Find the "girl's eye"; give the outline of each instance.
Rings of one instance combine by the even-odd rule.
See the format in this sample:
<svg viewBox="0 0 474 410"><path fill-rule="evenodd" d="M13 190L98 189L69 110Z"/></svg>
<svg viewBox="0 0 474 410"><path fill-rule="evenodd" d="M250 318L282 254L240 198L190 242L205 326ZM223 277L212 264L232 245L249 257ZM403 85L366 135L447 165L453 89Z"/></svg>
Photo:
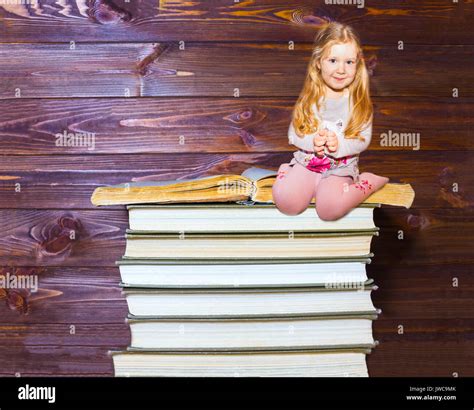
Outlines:
<svg viewBox="0 0 474 410"><path fill-rule="evenodd" d="M350 60L346 62L353 64L354 64L354 61ZM330 62L334 62L337 60L335 59L329 59Z"/></svg>

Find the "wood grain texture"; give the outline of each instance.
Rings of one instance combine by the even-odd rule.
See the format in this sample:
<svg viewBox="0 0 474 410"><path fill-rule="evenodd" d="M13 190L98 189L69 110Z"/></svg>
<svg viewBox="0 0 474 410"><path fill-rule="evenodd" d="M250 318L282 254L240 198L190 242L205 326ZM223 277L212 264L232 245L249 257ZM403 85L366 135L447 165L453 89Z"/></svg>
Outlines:
<svg viewBox="0 0 474 410"><path fill-rule="evenodd" d="M172 96L176 97L207 96L234 97L238 88L238 97L295 97L299 95L305 76L313 44L303 44L291 51L285 43L191 43L182 51L176 43L139 43L97 44L78 44L74 50L63 44L0 44L0 76L4 80L0 85L0 99L59 97L101 97ZM453 88L458 88L460 97L474 97L474 87L469 65L474 55L474 46L465 45L453 46L432 46L416 45L399 52L396 47L364 46L364 54L371 78L371 94L377 96L452 97ZM28 64L24 64L24 55L28 55Z"/></svg>
<svg viewBox="0 0 474 410"><path fill-rule="evenodd" d="M110 323L98 324L94 323L86 324L78 324L73 322L64 324L48 323L11 324L5 325L0 325L0 331L2 335L2 342L13 345L19 345L27 348L31 346L84 346L108 348L111 346L122 346L127 347L130 343L130 332L128 326L124 321L121 323Z"/></svg>
<svg viewBox="0 0 474 410"><path fill-rule="evenodd" d="M119 269L115 267L49 267L45 269L34 267L15 267L23 274L36 275L38 279L38 292L31 292L24 302L28 305L28 314L22 314L16 309L8 308L6 300L0 300L1 323L29 326L35 324L43 324L53 323L58 326L83 325L89 325L93 324L103 327L113 323L124 325L124 319L128 313L127 304L121 294ZM5 275L13 270L11 265L0 267L0 274Z"/></svg>
<svg viewBox="0 0 474 410"><path fill-rule="evenodd" d="M453 373L457 373L458 377L472 377L474 373L474 344L471 333L460 334L456 340L441 341L441 332L436 334L430 339L429 335L426 340L410 341L402 336L396 340L380 340L380 345L367 356L367 361L370 377L453 377Z"/></svg>
<svg viewBox="0 0 474 410"><path fill-rule="evenodd" d="M109 350L122 350L126 348L125 343L118 346L64 346L60 345L52 346L27 346L15 345L17 346L6 345L0 346L0 353L1 361L0 376L8 377L73 376L102 377L108 377L113 376L113 365L112 360L108 353Z"/></svg>
<svg viewBox="0 0 474 410"><path fill-rule="evenodd" d="M181 179L223 174L239 174L253 165L277 170L280 164L290 162L293 151L279 152L248 154L216 154L198 153L174 155L166 154L126 154L85 156L75 155L27 156L28 160L23 156L6 156L0 163L0 208L37 209L57 208L68 209L82 208L93 209L90 199L95 187L118 184L145 177L156 180ZM442 208L471 209L474 203L473 194L469 188L474 183L474 175L466 165L474 160L474 151L415 151L408 147L390 147L394 151L375 152L370 149L360 155L359 166L361 172L365 171L389 177L391 181L411 184L415 192L414 208ZM378 141L374 139L371 145L376 145Z"/></svg>
<svg viewBox="0 0 474 410"><path fill-rule="evenodd" d="M446 376L455 371L464 376L472 376L474 372L469 358L472 354L472 346L468 341L472 332L472 313L473 289L469 264L402 267L392 264L381 266L378 257L368 266L369 276L374 277L380 288L373 294L374 303L384 311L374 325L374 336L381 344L367 357L371 376ZM115 268L72 268L55 267L47 269L40 279L42 293L51 295L54 291L61 292L61 296L32 301L29 315L25 316L6 310L0 327L3 346L18 346L8 348L8 352L16 358L14 362L8 360L8 355L1 355L0 375L11 375L18 371L23 375L113 375L107 353L108 349L123 349L128 343L129 334L126 324L120 322L124 316L125 302L112 294L117 291L118 272ZM459 279L459 288L452 288L453 274ZM404 335L399 335L396 329L401 323L404 327ZM71 323L75 326L75 336L69 334ZM92 357L94 364L87 364Z"/></svg>
<svg viewBox="0 0 474 410"><path fill-rule="evenodd" d="M128 309L119 289L119 270L113 263L123 255L128 217L124 207L93 208L89 198L95 188L150 176L162 180L241 172L252 165L276 169L291 159L294 149L287 144L287 131L293 107L304 80L315 33L327 21L349 22L360 34L368 67L375 112L373 140L369 150L361 155L360 168L413 186L416 196L411 210L387 207L375 211L375 224L382 229L370 247L375 256L366 270L379 286L372 299L383 312L374 325L374 335L381 343L367 358L370 376L474 376L472 247L473 221L473 80L470 68L474 53L471 16L474 9L473 1L413 0L366 2L365 7L331 5L308 0L216 1L120 0L39 0L37 5L0 5L0 264L0 272L13 269L39 276L39 292L0 299L0 376L113 376L113 366L107 350L124 350L129 343L129 329L123 320ZM380 134L390 132L420 133L420 149L380 146ZM61 133L94 133L94 146L56 146L56 134ZM458 89L460 98L451 98L454 87ZM397 333L399 324L404 325L404 334ZM401 40L405 50L397 50Z"/></svg>
<svg viewBox="0 0 474 410"><path fill-rule="evenodd" d="M10 343L25 346L88 346L103 347L125 345L130 345L130 333L127 323L115 323L97 324L92 322L88 324L77 324L71 323L67 324L45 323L15 324L0 325L3 341ZM430 320L416 319L392 320L378 319L373 323L375 340L381 339L385 341L398 341L402 339L407 342L414 341L431 341L435 340L446 341L456 341L460 336L474 332L474 319L458 319L444 320L434 319ZM403 334L399 333L398 329L399 325L403 325Z"/></svg>
<svg viewBox="0 0 474 410"><path fill-rule="evenodd" d="M4 299L0 301L1 322L0 326L17 325L54 324L61 328L72 325L89 325L105 326L109 324L124 324L124 318L128 312L126 300L121 296L120 275L117 267L60 267L47 267L39 272L38 267L19 267L21 272L29 271L31 275L38 275L38 291L33 293L27 298L28 314L21 314L18 310L8 309ZM385 323L403 322L415 320L449 322L464 326L460 320L472 319L472 312L474 308L474 285L470 279L470 266L466 263L453 264L421 265L398 267L394 265L383 265L377 255L367 267L369 277L373 278L379 288L371 294L375 306L383 310L375 324L377 331L392 332L393 326ZM0 273L4 275L12 268L2 267Z"/></svg>
<svg viewBox="0 0 474 410"><path fill-rule="evenodd" d="M388 319L382 316L373 323L374 339L388 341L398 341L402 339L407 342L414 341L458 341L460 336L462 337L474 333L474 319L470 318L466 319L454 318L448 320L432 319L433 320L413 319ZM404 326L402 331L400 326Z"/></svg>
<svg viewBox="0 0 474 410"><path fill-rule="evenodd" d="M401 267L395 264L384 263L376 254L371 263L367 267L368 277L372 278L379 288L371 294L374 305L382 310L381 321L389 320L422 319L447 319L455 325L457 319L472 319L474 290L474 284L471 278L471 264L462 262L455 264L441 263L434 265L422 265Z"/></svg>
<svg viewBox="0 0 474 410"><path fill-rule="evenodd" d="M453 373L457 373L459 377L472 377L474 373L474 344L467 334L459 335L458 340L431 340L428 334L427 340L405 340L402 336L397 340L379 340L380 345L367 356L367 361L370 377L453 377ZM101 346L71 346L58 345L54 346L18 346L0 347L0 357L5 358L8 354L16 360L3 360L0 369L0 376L96 376L113 376L113 363L107 351L125 349L124 345L107 347Z"/></svg>
<svg viewBox="0 0 474 410"><path fill-rule="evenodd" d="M26 210L1 210L0 215L0 265L9 266L111 266L124 255L125 245L124 232L128 225L126 212L84 210L80 211ZM464 210L441 209L417 211L400 209L395 207L376 214L375 220L380 229L380 235L372 238L371 249L381 265L409 266L460 263L473 263L470 240L472 236L474 224L472 214ZM403 231L403 240L399 239L399 230Z"/></svg>
<svg viewBox="0 0 474 410"><path fill-rule="evenodd" d="M295 100L291 98L223 98L173 98L159 97L151 99L132 98L128 99L28 99L0 100L0 151L9 155L76 155L150 153L193 153L268 152L291 150L295 148L288 144L287 135ZM376 96L373 100L374 115L371 151L392 151L398 147L381 147L380 142L381 133L420 133L420 150L461 151L474 149L474 120L471 114L474 110L474 98L441 98L433 99L401 97L396 99ZM75 146L62 145L58 135L66 134L84 135ZM94 135L93 139L87 139L85 134Z"/></svg>
<svg viewBox="0 0 474 410"><path fill-rule="evenodd" d="M28 211L12 210L0 216L0 220L2 232L2 239L5 246L1 245L0 260L3 266L19 265L42 266L114 266L114 262L123 255L125 248L124 232L128 224L126 211L116 214L112 221L111 214L89 211L75 211L69 212L48 210L44 211Z"/></svg>
<svg viewBox="0 0 474 410"><path fill-rule="evenodd" d="M470 35L471 22L468 16L472 14L473 6L471 2L460 1L456 3L439 0L424 2L405 0L394 3L381 0L374 0L360 8L355 5L334 5L308 0L289 2L285 0L268 0L232 2L224 0L202 1L136 0L132 1L118 0L109 1L97 0L90 1L68 0L58 3L51 0L39 0L37 7L19 6L3 6L0 10L0 41L11 42L54 42L85 41L242 41L267 40L278 41L312 41L316 30L324 23L335 20L353 25L360 32L363 42L394 45L401 40L411 44L474 44Z"/></svg>

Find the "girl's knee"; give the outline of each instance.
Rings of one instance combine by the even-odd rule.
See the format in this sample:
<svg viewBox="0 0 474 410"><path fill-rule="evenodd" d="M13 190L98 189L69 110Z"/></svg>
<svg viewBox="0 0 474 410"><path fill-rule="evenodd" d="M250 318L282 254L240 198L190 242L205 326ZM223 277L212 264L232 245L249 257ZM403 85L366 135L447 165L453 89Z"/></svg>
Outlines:
<svg viewBox="0 0 474 410"><path fill-rule="evenodd" d="M329 211L317 212L320 219L324 221L334 221L338 220L346 214L344 213L338 213L331 210Z"/></svg>
<svg viewBox="0 0 474 410"><path fill-rule="evenodd" d="M273 201L278 210L284 214L291 216L298 215L302 213L308 206L307 204L303 204L295 202L295 198L289 195L285 195L285 193L278 190L274 186L272 190L273 196Z"/></svg>
<svg viewBox="0 0 474 410"><path fill-rule="evenodd" d="M307 208L307 206L301 207L296 206L292 204L286 204L288 205L277 207L279 211L286 215L291 216L295 216L300 214L304 212Z"/></svg>
<svg viewBox="0 0 474 410"><path fill-rule="evenodd" d="M316 202L316 212L321 220L328 221L334 221L339 219L347 213L344 210L344 209L336 204L324 204Z"/></svg>
<svg viewBox="0 0 474 410"><path fill-rule="evenodd" d="M287 215L299 215L307 209L310 201L307 197L311 194L307 189L313 189L313 185L301 183L300 175L301 169L297 168L299 164L290 165L289 163L284 163L279 168L277 177L273 185L272 190L273 201L279 211Z"/></svg>
<svg viewBox="0 0 474 410"><path fill-rule="evenodd" d="M295 216L300 214L304 212L307 208L307 206L302 207L291 203L284 203L286 204L278 203L280 204L275 204L278 210L282 213L289 216Z"/></svg>
<svg viewBox="0 0 474 410"><path fill-rule="evenodd" d="M285 190L285 186L282 184L278 185L274 185L272 189L272 193L273 201L278 210L284 214L291 216L298 215L305 211L309 205L305 202L300 200L294 195L290 192Z"/></svg>

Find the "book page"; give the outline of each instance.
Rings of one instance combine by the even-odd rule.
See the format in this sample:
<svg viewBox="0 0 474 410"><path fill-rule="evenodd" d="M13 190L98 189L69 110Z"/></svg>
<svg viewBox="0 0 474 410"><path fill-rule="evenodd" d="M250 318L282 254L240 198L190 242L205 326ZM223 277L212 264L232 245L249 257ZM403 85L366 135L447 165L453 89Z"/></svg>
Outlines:
<svg viewBox="0 0 474 410"><path fill-rule="evenodd" d="M277 171L275 170L268 169L259 167L253 167L246 169L241 175L253 181L257 181L264 178L275 175L277 175Z"/></svg>
<svg viewBox="0 0 474 410"><path fill-rule="evenodd" d="M153 180L145 181L132 181L110 186L115 188L138 187L143 187L164 186L176 184L181 183L192 182L210 179L210 178L214 178L222 175L211 175L213 176L202 177L190 179L167 180L159 181L151 181Z"/></svg>

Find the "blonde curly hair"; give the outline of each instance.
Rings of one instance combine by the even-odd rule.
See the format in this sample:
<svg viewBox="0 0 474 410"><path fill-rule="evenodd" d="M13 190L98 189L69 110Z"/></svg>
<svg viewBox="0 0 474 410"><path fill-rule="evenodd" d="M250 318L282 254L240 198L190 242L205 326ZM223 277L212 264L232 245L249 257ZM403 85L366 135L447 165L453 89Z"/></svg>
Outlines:
<svg viewBox="0 0 474 410"><path fill-rule="evenodd" d="M320 100L325 94L324 81L316 63L321 64L321 60L327 56L333 44L353 43L356 47L357 51L356 74L354 79L348 87L349 91L349 100L352 106L350 119L344 132L345 138L365 140L360 134L365 125L372 120L373 108L369 92L369 76L359 38L353 29L348 25L336 22L330 22L319 31L315 38L313 52L309 62L305 81L301 92L293 110L292 120L297 136L301 138L318 130L319 124L312 107L314 104L319 111L321 107Z"/></svg>

